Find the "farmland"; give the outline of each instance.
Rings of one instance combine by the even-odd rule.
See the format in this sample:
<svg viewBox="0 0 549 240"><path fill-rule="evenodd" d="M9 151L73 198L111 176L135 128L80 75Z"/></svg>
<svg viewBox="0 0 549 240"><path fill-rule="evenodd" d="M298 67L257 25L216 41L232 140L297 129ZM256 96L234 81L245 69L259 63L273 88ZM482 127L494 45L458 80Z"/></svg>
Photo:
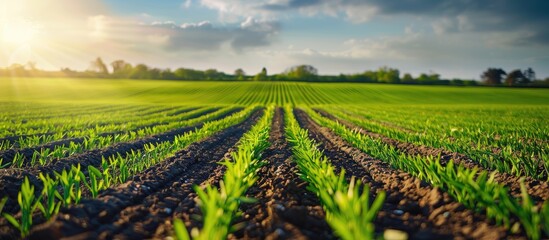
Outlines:
<svg viewBox="0 0 549 240"><path fill-rule="evenodd" d="M401 238L424 239L473 238L500 239L540 239L549 237L549 89L387 85L383 84L264 82L210 82L146 80L3 78L0 84L0 239L27 237L105 239L131 239L175 237L179 239L256 239L275 238L344 239Z"/></svg>

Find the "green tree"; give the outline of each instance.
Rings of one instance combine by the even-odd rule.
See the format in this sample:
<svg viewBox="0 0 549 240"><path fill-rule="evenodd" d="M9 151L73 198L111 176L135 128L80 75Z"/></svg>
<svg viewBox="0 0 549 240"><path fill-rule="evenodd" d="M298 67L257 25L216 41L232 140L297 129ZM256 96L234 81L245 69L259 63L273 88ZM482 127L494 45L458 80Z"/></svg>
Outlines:
<svg viewBox="0 0 549 240"><path fill-rule="evenodd" d="M98 58L91 62L90 69L92 71L94 71L104 75L108 75L108 69L106 65L100 57L98 57Z"/></svg>
<svg viewBox="0 0 549 240"><path fill-rule="evenodd" d="M120 78L128 78L132 72L133 68L133 66L123 60L115 60L110 64L112 68L112 76Z"/></svg>
<svg viewBox="0 0 549 240"><path fill-rule="evenodd" d="M207 80L219 80L223 78L224 74L225 73L220 72L215 69L206 69L208 70L204 71L204 75Z"/></svg>
<svg viewBox="0 0 549 240"><path fill-rule="evenodd" d="M508 73L505 80L505 84L509 86L512 86L517 84L518 83L522 83L526 81L526 77L523 74L519 69L518 69L512 71Z"/></svg>
<svg viewBox="0 0 549 240"><path fill-rule="evenodd" d="M529 68L525 70L523 74L525 78L524 78L522 82L519 82L523 84L527 84L529 83L536 80L536 76L534 70L531 68Z"/></svg>
<svg viewBox="0 0 549 240"><path fill-rule="evenodd" d="M299 80L316 80L318 76L318 70L314 67L310 65L300 65L289 68L285 73L288 78L288 79Z"/></svg>
<svg viewBox="0 0 549 240"><path fill-rule="evenodd" d="M431 73L429 74L421 73L417 80L419 83L426 84L436 84L440 79L440 75L436 73Z"/></svg>
<svg viewBox="0 0 549 240"><path fill-rule="evenodd" d="M481 78L484 84L489 85L500 85L502 82L503 76L507 73L503 70L499 68L489 68L484 72L482 73Z"/></svg>
<svg viewBox="0 0 549 240"><path fill-rule="evenodd" d="M245 80L245 73L243 69L239 68L235 70L234 74L236 79L239 80Z"/></svg>
<svg viewBox="0 0 549 240"><path fill-rule="evenodd" d="M130 78L139 79L145 79L149 78L149 68L147 65L143 64L138 64L133 68L131 73L129 76Z"/></svg>
<svg viewBox="0 0 549 240"><path fill-rule="evenodd" d="M400 73L398 69L394 69L386 67L382 67L378 69L377 74L377 79L379 82L394 83L399 83L400 81L400 76L399 78Z"/></svg>
<svg viewBox="0 0 549 240"><path fill-rule="evenodd" d="M169 69L165 69L160 72L160 78L162 79L166 79L171 80L176 79L175 74Z"/></svg>
<svg viewBox="0 0 549 240"><path fill-rule="evenodd" d="M263 67L260 73L259 73L254 76L254 80L257 81L263 81L267 80L267 71L265 67Z"/></svg>
<svg viewBox="0 0 549 240"><path fill-rule="evenodd" d="M191 69L179 68L174 72L176 79L189 80L200 80L205 79L205 75L203 71Z"/></svg>
<svg viewBox="0 0 549 240"><path fill-rule="evenodd" d="M414 79L411 74L407 73L405 73L402 78L403 79L401 79L403 83L413 83L414 81Z"/></svg>
<svg viewBox="0 0 549 240"><path fill-rule="evenodd" d="M363 74L366 80L370 80L372 82L379 82L378 77L378 75L376 71L375 71L367 70L369 71L365 71L364 74Z"/></svg>

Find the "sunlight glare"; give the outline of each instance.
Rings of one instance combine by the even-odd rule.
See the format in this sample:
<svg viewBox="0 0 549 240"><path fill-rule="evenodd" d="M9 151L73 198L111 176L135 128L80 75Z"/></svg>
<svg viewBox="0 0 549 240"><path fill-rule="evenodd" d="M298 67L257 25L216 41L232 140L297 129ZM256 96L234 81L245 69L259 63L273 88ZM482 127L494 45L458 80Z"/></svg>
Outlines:
<svg viewBox="0 0 549 240"><path fill-rule="evenodd" d="M32 43L37 32L36 26L32 22L28 21L15 21L4 25L2 33L2 39L7 43L15 45L27 45Z"/></svg>

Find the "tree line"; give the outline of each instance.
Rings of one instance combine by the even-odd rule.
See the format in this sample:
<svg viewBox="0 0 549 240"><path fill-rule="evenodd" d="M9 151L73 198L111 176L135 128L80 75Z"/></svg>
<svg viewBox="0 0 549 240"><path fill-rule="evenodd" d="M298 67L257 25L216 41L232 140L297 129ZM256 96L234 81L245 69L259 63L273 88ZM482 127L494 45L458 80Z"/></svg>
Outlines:
<svg viewBox="0 0 549 240"><path fill-rule="evenodd" d="M523 71L517 69L508 73L499 68L489 68L480 75L481 81L466 79L443 79L438 73L423 73L416 77L408 73L401 74L398 69L387 67L381 67L376 70L368 70L361 73L332 75L320 75L315 67L308 65L301 65L293 66L281 73L268 75L266 67L256 74L250 75L240 68L235 70L231 75L215 69L199 70L187 68L178 68L174 70L155 68L142 64L133 65L123 60L116 60L107 65L101 58L97 58L90 63L90 67L85 71L77 71L67 68L63 68L59 71L46 71L37 69L35 63L30 62L25 65L14 64L6 68L0 68L0 76L39 77L62 77L87 78L147 79L182 80L210 80L233 81L296 81L319 82L350 82L373 83L408 84L431 85L447 85L470 86L476 85L497 86L512 86L549 87L549 78L538 80L533 69L529 68Z"/></svg>

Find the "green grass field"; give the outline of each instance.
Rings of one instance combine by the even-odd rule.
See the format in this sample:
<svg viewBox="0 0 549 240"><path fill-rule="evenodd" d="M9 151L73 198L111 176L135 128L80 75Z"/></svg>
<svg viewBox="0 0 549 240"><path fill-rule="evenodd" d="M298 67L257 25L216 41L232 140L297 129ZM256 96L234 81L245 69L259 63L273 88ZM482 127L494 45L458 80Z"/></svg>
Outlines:
<svg viewBox="0 0 549 240"><path fill-rule="evenodd" d="M40 78L18 79L0 78L0 102L48 102L113 103L157 103L175 105L203 104L227 105L232 104L247 105L255 103L264 104L273 103L279 105L291 104L296 105L343 104L480 104L549 105L549 89L521 89L478 87L422 86L371 84L362 84L269 82L209 82L142 80L75 79L46 79Z"/></svg>
<svg viewBox="0 0 549 240"><path fill-rule="evenodd" d="M391 233L418 238L545 239L549 234L549 89L390 85L384 84L265 82L215 82L95 79L0 78L0 240L41 236L43 228L60 238L102 232L106 238L163 238L176 235L176 239L188 239L189 230L194 239L223 239L230 235L245 239L249 231L254 234L268 234L279 229L250 229L280 221L279 217L261 217L254 209L270 207L281 216L315 217L319 229L307 230L307 226L292 227L313 232L312 239L338 237L342 239L393 239ZM106 221L103 212L110 212L114 218ZM86 213L74 217L71 212Z"/></svg>

